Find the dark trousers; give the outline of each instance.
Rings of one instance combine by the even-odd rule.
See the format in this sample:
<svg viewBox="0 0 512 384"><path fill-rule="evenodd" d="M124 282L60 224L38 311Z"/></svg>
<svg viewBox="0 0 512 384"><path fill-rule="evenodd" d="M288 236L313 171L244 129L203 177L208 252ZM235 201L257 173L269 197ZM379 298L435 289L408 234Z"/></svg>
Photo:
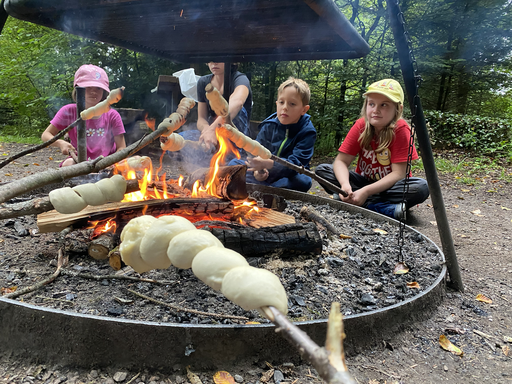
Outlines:
<svg viewBox="0 0 512 384"><path fill-rule="evenodd" d="M429 191L427 181L421 178L410 177L408 181L408 189L405 196L406 204L406 209L423 202L429 197ZM363 207L367 207L370 204L381 202L400 203L403 199L405 179L402 179L387 190L380 193L369 196ZM332 164L320 164L315 170L315 174L335 185L341 186L335 176ZM352 190L355 191L373 183L374 182L352 171L349 171L349 180ZM336 193L320 183L329 194Z"/></svg>

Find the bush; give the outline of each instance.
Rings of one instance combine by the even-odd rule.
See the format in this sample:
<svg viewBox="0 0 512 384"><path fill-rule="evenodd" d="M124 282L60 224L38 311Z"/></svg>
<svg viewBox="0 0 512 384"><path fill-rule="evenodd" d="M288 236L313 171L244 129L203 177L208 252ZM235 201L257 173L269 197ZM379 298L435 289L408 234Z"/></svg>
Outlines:
<svg viewBox="0 0 512 384"><path fill-rule="evenodd" d="M425 111L424 113L426 122L428 127L432 146L436 148L460 148L480 155L495 156L506 156L510 157L512 153L512 126L511 121L502 119L495 119L486 117L446 113L435 111Z"/></svg>

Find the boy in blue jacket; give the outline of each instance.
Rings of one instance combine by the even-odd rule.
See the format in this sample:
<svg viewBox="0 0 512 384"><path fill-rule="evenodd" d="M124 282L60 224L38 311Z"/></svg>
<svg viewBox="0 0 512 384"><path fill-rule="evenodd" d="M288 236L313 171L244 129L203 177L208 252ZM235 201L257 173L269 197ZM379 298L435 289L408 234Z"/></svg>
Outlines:
<svg viewBox="0 0 512 384"><path fill-rule="evenodd" d="M256 140L269 150L275 155L295 165L309 168L309 164L314 152L314 146L316 139L316 131L307 113L309 109L310 91L308 84L302 80L291 77L278 87L277 112L270 116L260 124ZM234 159L228 165L243 164L248 164L247 182L306 192L311 188L312 182L310 177L299 173L270 159L263 159L259 157L250 157L245 160Z"/></svg>

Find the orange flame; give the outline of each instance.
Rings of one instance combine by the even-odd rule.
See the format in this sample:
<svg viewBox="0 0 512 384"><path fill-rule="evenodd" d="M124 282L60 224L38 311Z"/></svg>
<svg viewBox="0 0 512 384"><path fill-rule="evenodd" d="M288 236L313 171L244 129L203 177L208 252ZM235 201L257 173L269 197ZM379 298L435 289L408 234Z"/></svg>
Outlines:
<svg viewBox="0 0 512 384"><path fill-rule="evenodd" d="M116 232L117 224L115 220L115 217L111 217L103 220L91 221L88 223L90 224L87 228L92 229L90 228L94 228L94 229L90 237L92 239L93 239L105 233L114 233Z"/></svg>
<svg viewBox="0 0 512 384"><path fill-rule="evenodd" d="M225 138L219 134L217 129L216 135L219 145L219 149L216 154L212 158L210 165L210 171L208 174L206 183L205 187L201 190L213 196L221 198L222 196L219 195L216 190L216 185L214 182L216 178L221 164L225 164L225 159L228 154L232 153L239 159L241 158L240 154L236 147L232 144L230 140Z"/></svg>

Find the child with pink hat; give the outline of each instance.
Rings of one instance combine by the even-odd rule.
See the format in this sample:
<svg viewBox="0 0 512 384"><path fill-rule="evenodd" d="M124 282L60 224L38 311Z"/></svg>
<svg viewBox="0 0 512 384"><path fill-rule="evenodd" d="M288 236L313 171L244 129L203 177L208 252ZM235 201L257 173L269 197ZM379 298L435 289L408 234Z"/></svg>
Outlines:
<svg viewBox="0 0 512 384"><path fill-rule="evenodd" d="M113 108L96 119L86 120L87 152L87 160L94 159L100 156L107 156L126 147L124 135L125 131L120 114ZM89 108L106 99L110 92L108 76L102 68L89 64L81 66L75 74L72 98L76 103L76 87L85 87L85 109ZM57 113L41 136L43 141L48 141L72 123L77 119L77 105L73 103L63 106ZM70 151L76 151L77 145L77 131L76 127L69 131L70 142L60 139L51 145L58 147L64 155L70 155ZM70 157L61 163L61 167L75 164L74 160Z"/></svg>
<svg viewBox="0 0 512 384"><path fill-rule="evenodd" d="M430 194L426 180L409 175L404 202L404 187L406 176L408 159L415 160L419 158L413 143L410 148L411 129L402 116L404 100L404 93L400 84L395 79L383 79L370 85L364 94L365 98L360 118L356 121L338 150L338 154L333 164L321 164L315 169L315 174L342 188L349 196L344 197L324 186L327 192L334 193L333 198L377 212L398 220L406 220L406 210L425 201ZM357 158L355 171L349 170L349 166Z"/></svg>

